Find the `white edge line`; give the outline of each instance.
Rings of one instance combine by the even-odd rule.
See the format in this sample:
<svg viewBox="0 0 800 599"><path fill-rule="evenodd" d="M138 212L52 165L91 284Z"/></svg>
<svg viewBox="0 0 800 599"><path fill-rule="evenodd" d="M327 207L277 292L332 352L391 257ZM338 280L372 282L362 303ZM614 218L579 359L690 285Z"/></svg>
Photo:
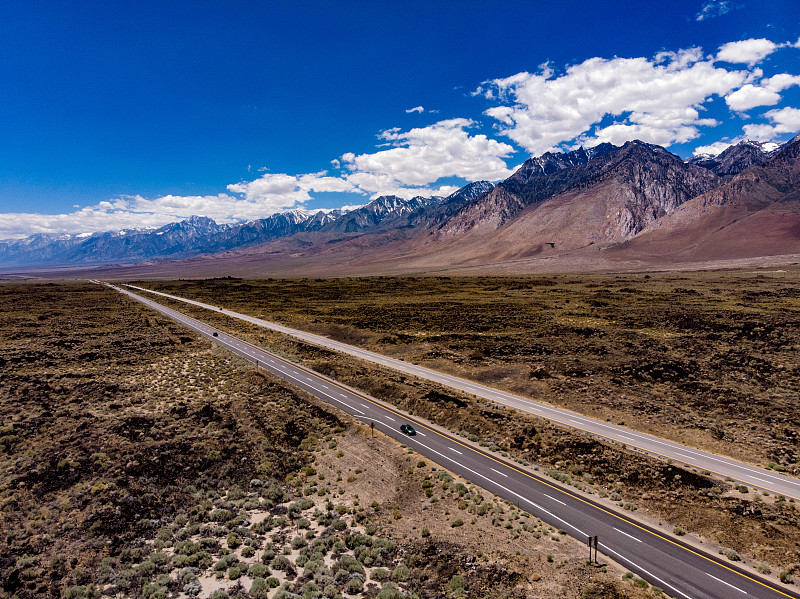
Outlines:
<svg viewBox="0 0 800 599"><path fill-rule="evenodd" d="M726 585L744 594L747 594L747 592L727 582L716 577L709 573L705 573L708 574L706 575L716 580L721 583Z"/></svg>
<svg viewBox="0 0 800 599"><path fill-rule="evenodd" d="M642 543L642 540L630 534L623 531L616 527L612 527L613 529L622 534L638 542Z"/></svg>
<svg viewBox="0 0 800 599"><path fill-rule="evenodd" d="M557 499L546 493L543 494L552 500L557 502L563 505L566 505L566 503L562 501Z"/></svg>

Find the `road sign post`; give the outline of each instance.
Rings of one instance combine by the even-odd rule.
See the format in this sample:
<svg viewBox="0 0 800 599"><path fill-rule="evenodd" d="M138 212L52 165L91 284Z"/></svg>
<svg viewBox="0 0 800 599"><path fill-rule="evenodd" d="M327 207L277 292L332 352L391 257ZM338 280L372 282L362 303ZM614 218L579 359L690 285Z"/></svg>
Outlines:
<svg viewBox="0 0 800 599"><path fill-rule="evenodd" d="M589 558L589 563L598 563L597 556L598 536L588 536ZM594 559L592 553L592 549L594 546Z"/></svg>

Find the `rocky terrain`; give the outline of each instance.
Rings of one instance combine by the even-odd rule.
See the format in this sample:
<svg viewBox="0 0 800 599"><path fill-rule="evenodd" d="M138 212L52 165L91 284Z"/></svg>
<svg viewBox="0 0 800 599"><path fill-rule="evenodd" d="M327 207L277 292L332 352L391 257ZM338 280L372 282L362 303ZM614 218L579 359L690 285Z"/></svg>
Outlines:
<svg viewBox="0 0 800 599"><path fill-rule="evenodd" d="M706 155L695 156L687 161L707 169L722 177L730 177L739 173L756 164L760 164L769 158L777 149L777 144L745 140L727 148L716 156Z"/></svg>

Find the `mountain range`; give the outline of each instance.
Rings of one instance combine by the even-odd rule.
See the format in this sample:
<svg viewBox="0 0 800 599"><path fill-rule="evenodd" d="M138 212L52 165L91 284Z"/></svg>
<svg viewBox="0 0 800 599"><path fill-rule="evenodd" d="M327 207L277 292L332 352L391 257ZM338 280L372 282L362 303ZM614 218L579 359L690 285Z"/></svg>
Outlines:
<svg viewBox="0 0 800 599"><path fill-rule="evenodd" d="M527 160L511 177L495 185L485 181L473 182L447 197L413 197L382 196L355 210L311 211L295 210L240 224L220 224L199 215L156 229L142 229L58 237L37 235L21 240L0 241L0 266L13 269L116 265L131 272L190 271L268 273L318 272L355 273L405 272L460 268L534 270L546 263L604 268L613 263L671 262L688 263L800 254L800 186L798 182L800 135L782 146L744 140L715 156L698 156L686 161L658 146L634 140L619 147L609 144L567 152L552 152Z"/></svg>

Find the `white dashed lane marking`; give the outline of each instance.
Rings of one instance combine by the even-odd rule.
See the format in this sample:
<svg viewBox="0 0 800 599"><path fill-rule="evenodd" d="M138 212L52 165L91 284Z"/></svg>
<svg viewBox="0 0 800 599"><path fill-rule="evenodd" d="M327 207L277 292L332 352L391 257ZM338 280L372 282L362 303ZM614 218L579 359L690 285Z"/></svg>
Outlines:
<svg viewBox="0 0 800 599"><path fill-rule="evenodd" d="M746 594L748 594L743 590L731 584L712 575L708 573L706 573L707 575L715 580L732 588L741 593Z"/></svg>
<svg viewBox="0 0 800 599"><path fill-rule="evenodd" d="M640 539L615 527L613 527L616 531L640 543L643 541Z"/></svg>

